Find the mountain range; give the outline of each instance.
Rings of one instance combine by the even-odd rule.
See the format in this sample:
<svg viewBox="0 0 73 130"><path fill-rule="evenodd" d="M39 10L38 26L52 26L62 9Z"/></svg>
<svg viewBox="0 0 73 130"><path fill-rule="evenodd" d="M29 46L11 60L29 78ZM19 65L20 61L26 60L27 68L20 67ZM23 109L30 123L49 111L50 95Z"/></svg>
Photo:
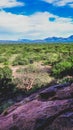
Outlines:
<svg viewBox="0 0 73 130"><path fill-rule="evenodd" d="M73 42L73 35L70 36L66 38L60 37L50 37L43 39L32 40L28 39L20 39L16 41L8 40L0 40L0 43L51 43L49 42L54 43L58 43L62 42L60 43L69 42Z"/></svg>
<svg viewBox="0 0 73 130"><path fill-rule="evenodd" d="M29 43L27 42L36 43L42 43L55 42L73 42L73 35L70 36L66 38L60 37L50 37L43 39L33 40L25 39L21 39L18 41Z"/></svg>

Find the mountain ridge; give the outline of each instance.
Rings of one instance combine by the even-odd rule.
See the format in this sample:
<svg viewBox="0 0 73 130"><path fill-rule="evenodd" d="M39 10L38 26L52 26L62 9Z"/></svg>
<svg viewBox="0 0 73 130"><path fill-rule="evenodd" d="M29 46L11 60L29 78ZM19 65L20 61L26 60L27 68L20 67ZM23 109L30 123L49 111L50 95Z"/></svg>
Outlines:
<svg viewBox="0 0 73 130"><path fill-rule="evenodd" d="M70 36L66 38L60 37L50 37L43 39L32 40L26 39L20 39L20 41L27 42L31 42L36 43L40 42L40 43L44 42L42 43L51 42L73 42L73 35L70 35Z"/></svg>
<svg viewBox="0 0 73 130"><path fill-rule="evenodd" d="M3 43L10 43L8 42L13 43L17 43L15 42L20 43L20 42L23 43L47 43L52 42L50 43L55 42L53 43L58 42L73 42L73 35L70 35L70 36L66 38L60 37L49 37L42 39L31 40L29 39L25 39L11 40L0 40L0 44L1 43L5 42Z"/></svg>

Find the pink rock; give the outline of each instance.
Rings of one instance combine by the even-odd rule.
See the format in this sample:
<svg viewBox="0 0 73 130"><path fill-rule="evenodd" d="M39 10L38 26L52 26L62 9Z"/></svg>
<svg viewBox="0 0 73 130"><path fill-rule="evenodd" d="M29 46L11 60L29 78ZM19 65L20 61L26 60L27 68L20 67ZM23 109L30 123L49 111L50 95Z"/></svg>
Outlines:
<svg viewBox="0 0 73 130"><path fill-rule="evenodd" d="M32 101L30 101L31 96L23 101L19 103L12 106L3 113L0 116L0 130L73 130L73 97L72 92L73 94L73 88L72 86L68 86L59 88L59 87L57 88L53 86L54 87L52 87L45 89L39 93L38 92L38 97L37 95L35 99L34 97ZM45 97L47 93L47 98L45 98ZM27 99L27 103L25 102ZM52 93L53 91L53 95Z"/></svg>

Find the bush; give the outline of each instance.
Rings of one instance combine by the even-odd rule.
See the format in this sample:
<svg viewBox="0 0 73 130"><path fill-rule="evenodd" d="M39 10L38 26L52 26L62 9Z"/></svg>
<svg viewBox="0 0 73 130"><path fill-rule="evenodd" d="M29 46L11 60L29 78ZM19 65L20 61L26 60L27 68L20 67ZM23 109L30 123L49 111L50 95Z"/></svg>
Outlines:
<svg viewBox="0 0 73 130"><path fill-rule="evenodd" d="M57 83L60 84L69 83L67 82L72 83L73 83L73 77L71 76L65 76L67 77L63 77L63 78L58 80Z"/></svg>
<svg viewBox="0 0 73 130"><path fill-rule="evenodd" d="M13 61L12 65L14 66L19 65L25 65L29 64L29 63L28 59L24 58L20 56L16 57L17 58Z"/></svg>
<svg viewBox="0 0 73 130"><path fill-rule="evenodd" d="M0 90L1 94L5 94L4 95L6 94L13 89L12 86L13 85L12 80L12 71L9 67L5 66L4 68L0 68Z"/></svg>
<svg viewBox="0 0 73 130"><path fill-rule="evenodd" d="M53 66L52 71L52 75L56 77L57 78L61 77L59 78L61 78L68 75L73 75L73 63L68 61L63 61Z"/></svg>
<svg viewBox="0 0 73 130"><path fill-rule="evenodd" d="M7 58L0 56L0 63L2 63L7 62Z"/></svg>

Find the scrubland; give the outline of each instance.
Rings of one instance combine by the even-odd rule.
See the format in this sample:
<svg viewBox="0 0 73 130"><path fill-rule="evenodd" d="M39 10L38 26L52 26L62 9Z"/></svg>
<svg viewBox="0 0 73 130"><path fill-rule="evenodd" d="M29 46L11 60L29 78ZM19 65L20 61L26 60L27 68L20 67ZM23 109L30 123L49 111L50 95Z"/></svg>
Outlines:
<svg viewBox="0 0 73 130"><path fill-rule="evenodd" d="M52 44L45 44L41 43L43 44L1 44L0 47L0 100L1 104L0 111L1 112L7 107L11 105L16 101L18 101L22 99L24 97L28 95L33 92L37 91L39 89L44 87L48 85L65 83L69 82L73 82L73 44L69 43L70 44L62 44L58 43Z"/></svg>

